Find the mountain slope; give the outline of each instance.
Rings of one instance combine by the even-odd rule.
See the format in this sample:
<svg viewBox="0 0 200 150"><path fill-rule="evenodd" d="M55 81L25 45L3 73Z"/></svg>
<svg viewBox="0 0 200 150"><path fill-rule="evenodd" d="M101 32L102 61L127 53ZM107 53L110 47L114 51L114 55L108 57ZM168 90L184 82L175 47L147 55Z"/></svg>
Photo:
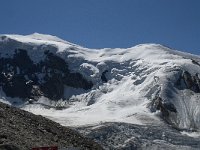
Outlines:
<svg viewBox="0 0 200 150"><path fill-rule="evenodd" d="M82 136L78 133L68 128L62 126L41 116L34 115L28 112L15 108L9 106L2 103L0 103L0 150L27 150L35 147L56 146L60 148L69 147L76 147L79 149L103 149L99 145Z"/></svg>
<svg viewBox="0 0 200 150"><path fill-rule="evenodd" d="M2 101L12 104L34 113L43 115L66 126L76 126L93 124L97 124L103 122L123 122L142 125L149 124L161 125L165 124L162 119L176 128L191 130L199 130L200 126L200 103L199 99L200 93L200 57L191 54L180 52L158 44L143 44L133 47L125 49L115 48L117 49L88 49L62 40L54 36L37 34L27 36L15 35L2 35L0 39L0 47L1 59L10 58L10 66L4 65L1 71L3 75L7 77L6 82L2 82L2 88L1 97ZM33 82L27 95L23 96L11 93L3 86L13 84L17 86L14 81L18 74L23 77L24 84L24 89L27 89L26 83ZM35 69L31 68L32 73L27 75L25 65L16 65L15 57L20 55L24 51L29 58L32 66L40 66ZM34 82L32 76L36 77L37 81ZM15 98L20 96L20 100Z"/></svg>

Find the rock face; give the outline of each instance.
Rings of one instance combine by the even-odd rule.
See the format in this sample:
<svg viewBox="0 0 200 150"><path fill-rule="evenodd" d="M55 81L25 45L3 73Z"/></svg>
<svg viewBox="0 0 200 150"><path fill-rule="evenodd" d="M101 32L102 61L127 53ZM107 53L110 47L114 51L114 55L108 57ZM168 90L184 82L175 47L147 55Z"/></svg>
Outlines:
<svg viewBox="0 0 200 150"><path fill-rule="evenodd" d="M197 65L200 66L200 63L197 61L193 59L192 58L192 63Z"/></svg>
<svg viewBox="0 0 200 150"><path fill-rule="evenodd" d="M58 100L63 98L64 86L65 85L76 88L90 89L93 85L92 82L88 81L79 73L71 73L66 62L61 58L47 51L44 52L45 58L44 60L39 62L35 65L28 55L26 50L22 49L16 49L13 58L8 58L0 57L0 84L3 90L8 97L17 97L25 99L33 99L37 100L40 96L44 96L50 99L54 100Z"/></svg>
<svg viewBox="0 0 200 150"><path fill-rule="evenodd" d="M150 107L151 111L154 112L157 110L160 110L162 114L162 115L164 118L165 120L168 116L169 118L169 113L172 112L177 113L177 111L175 107L172 103L166 102L168 103L163 102L162 98L160 97L155 97L157 98L153 99Z"/></svg>
<svg viewBox="0 0 200 150"><path fill-rule="evenodd" d="M178 69L174 75L173 78L175 79L168 82L166 82L167 87L166 85L162 90L160 90L156 93L147 107L152 111L150 112L156 112L157 110L161 112L161 116L165 121L173 126L178 128L185 129L184 124L180 125L179 115L182 113L186 116L183 117L184 120L187 116L189 118L187 121L190 130L198 130L198 119L194 119L192 114L192 109L186 109L192 104L190 103L197 102L198 104L198 101L194 101L189 99L192 95L199 95L200 91L200 77L198 73L193 73L193 74L188 71L180 69ZM173 98L177 93L181 95L187 95L188 96L187 100L186 98L182 98L178 100L179 105L177 105L177 103ZM184 103L186 110L184 113L182 107L179 107L183 105Z"/></svg>
<svg viewBox="0 0 200 150"><path fill-rule="evenodd" d="M94 149L98 150L103 149L99 145L87 138L85 138L77 132L70 129L62 126L41 116L34 115L28 112L12 107L2 103L0 103L0 150L28 150L34 147L51 146L57 146L61 148L66 147L76 147L80 149L88 149L94 150Z"/></svg>
<svg viewBox="0 0 200 150"><path fill-rule="evenodd" d="M179 89L185 89L183 88L188 89L189 89L195 92L196 93L200 93L200 77L198 73L194 74L196 75L190 75L192 74L187 71L183 71L183 72L179 79L177 83L177 85ZM181 84L182 83L186 86L181 86Z"/></svg>
<svg viewBox="0 0 200 150"><path fill-rule="evenodd" d="M106 72L107 74L108 70L106 70L102 73L101 78L101 79L103 82L107 82L108 81L106 77Z"/></svg>

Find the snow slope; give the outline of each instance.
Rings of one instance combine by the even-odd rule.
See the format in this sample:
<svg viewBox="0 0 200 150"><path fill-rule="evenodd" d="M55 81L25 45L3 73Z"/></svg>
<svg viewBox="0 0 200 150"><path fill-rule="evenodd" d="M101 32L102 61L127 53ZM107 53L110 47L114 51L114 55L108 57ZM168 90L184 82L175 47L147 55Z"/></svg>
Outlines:
<svg viewBox="0 0 200 150"><path fill-rule="evenodd" d="M47 117L66 126L77 126L93 124L98 124L104 122L124 122L136 124L163 124L162 118L159 110L151 112L148 106L156 96L162 97L163 101L171 103L175 106L177 113L171 112L168 121L176 127L184 129L200 129L200 94L186 88L180 89L176 87L176 83L183 71L188 71L191 75L200 74L200 66L191 61L200 62L200 57L191 54L180 52L158 44L143 44L125 49L115 48L117 49L89 49L65 41L54 36L35 33L27 36L17 35L0 35L0 52L2 57L12 57L13 53L13 48L21 48L26 49L32 60L36 62L43 59L43 52L47 49L64 59L72 70L80 72L85 77L94 83L93 89L89 90L77 89L65 86L65 98L57 102L53 102L42 96L36 104L24 104L20 105L21 108ZM51 108L47 108L40 104L51 105L57 105L66 106L68 109L58 110ZM103 82L101 76L106 71L105 76L108 82ZM4 98L4 101L10 99L12 98Z"/></svg>

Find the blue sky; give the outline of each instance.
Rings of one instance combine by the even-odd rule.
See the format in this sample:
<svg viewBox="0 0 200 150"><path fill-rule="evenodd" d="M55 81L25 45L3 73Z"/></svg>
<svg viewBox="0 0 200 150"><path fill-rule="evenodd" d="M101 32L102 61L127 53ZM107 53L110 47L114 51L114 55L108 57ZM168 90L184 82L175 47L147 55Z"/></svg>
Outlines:
<svg viewBox="0 0 200 150"><path fill-rule="evenodd" d="M172 48L200 55L200 0L2 0L0 6L0 34L12 33L17 34L30 34L36 32L55 35L66 40L89 48L120 47L124 48L133 46L137 44L146 43L157 43L166 45Z"/></svg>

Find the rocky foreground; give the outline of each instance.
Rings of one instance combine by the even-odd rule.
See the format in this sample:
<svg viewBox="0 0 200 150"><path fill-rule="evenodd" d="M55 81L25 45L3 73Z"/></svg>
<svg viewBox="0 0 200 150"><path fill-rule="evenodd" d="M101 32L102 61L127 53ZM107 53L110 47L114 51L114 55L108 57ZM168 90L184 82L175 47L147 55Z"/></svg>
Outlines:
<svg viewBox="0 0 200 150"><path fill-rule="evenodd" d="M2 103L0 103L0 150L28 150L34 147L47 146L58 146L59 148L76 147L79 149L85 149L92 150L96 149L98 150L103 149L99 145L89 139L84 137L75 131L71 129L62 126L52 121L41 116L31 114L31 113L18 109Z"/></svg>

